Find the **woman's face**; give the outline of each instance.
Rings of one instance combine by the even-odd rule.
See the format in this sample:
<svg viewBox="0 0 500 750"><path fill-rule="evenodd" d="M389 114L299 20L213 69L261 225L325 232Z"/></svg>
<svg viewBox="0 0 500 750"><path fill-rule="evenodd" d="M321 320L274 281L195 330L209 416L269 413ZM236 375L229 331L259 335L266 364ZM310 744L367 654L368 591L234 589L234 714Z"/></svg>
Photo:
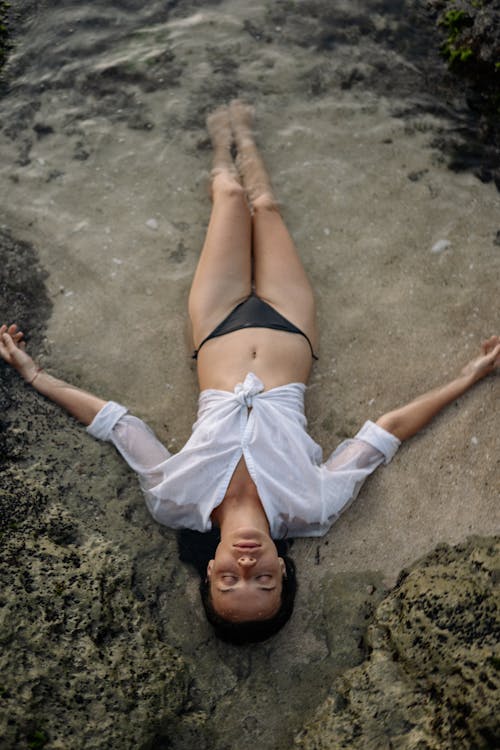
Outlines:
<svg viewBox="0 0 500 750"><path fill-rule="evenodd" d="M281 602L282 580L285 570L285 562L278 556L275 544L269 536L255 529L241 529L222 539L217 548L214 559L209 562L207 570L210 586L212 604L217 613L225 619L235 622L270 619L278 610Z"/></svg>

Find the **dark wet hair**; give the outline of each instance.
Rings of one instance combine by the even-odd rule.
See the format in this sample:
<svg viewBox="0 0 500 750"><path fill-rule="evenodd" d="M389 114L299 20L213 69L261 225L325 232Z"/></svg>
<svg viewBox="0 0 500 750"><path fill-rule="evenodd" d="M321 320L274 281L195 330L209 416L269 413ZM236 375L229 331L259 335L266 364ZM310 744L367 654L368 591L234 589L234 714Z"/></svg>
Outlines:
<svg viewBox="0 0 500 750"><path fill-rule="evenodd" d="M177 533L179 556L182 561L194 567L200 576L200 594L207 618L214 629L216 636L224 641L238 645L263 641L277 633L289 619L292 613L297 589L297 582L294 562L288 554L292 541L284 540L275 540L278 555L284 559L287 574L282 579L281 605L277 613L270 618L263 620L233 622L222 617L214 609L211 598L209 582L207 578L206 571L209 560L213 559L220 537L218 529L214 529L210 532L203 534L189 530L183 530Z"/></svg>

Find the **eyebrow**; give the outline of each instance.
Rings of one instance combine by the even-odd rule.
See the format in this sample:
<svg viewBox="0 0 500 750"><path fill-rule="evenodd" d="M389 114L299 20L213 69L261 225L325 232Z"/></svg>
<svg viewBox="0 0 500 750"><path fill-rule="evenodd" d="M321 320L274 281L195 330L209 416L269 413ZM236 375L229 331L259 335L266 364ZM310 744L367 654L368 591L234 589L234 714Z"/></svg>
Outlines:
<svg viewBox="0 0 500 750"><path fill-rule="evenodd" d="M274 587L258 587L258 590L263 591L270 592L275 590L277 586L272 586ZM233 588L222 589L217 587L217 591L221 593L226 593L233 592L237 589Z"/></svg>

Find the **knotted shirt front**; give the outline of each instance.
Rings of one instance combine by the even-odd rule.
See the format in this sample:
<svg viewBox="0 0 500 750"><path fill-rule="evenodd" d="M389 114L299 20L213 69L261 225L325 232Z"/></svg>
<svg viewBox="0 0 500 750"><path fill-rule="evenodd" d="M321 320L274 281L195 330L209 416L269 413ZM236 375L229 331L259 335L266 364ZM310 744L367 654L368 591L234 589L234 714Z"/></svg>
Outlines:
<svg viewBox="0 0 500 750"><path fill-rule="evenodd" d="M263 384L255 374L249 373L233 392L211 389L201 391L197 418L188 441L178 453L172 454L161 444L144 422L128 414L126 408L114 402L107 402L87 429L94 437L112 441L139 478L149 511L157 521L171 528L189 528L204 532L211 528L210 514L222 502L236 467L242 457L255 484L269 523L272 537L323 535L346 507L355 499L366 477L382 463L389 463L401 442L393 435L369 420L353 439L344 441L323 464L321 447L307 434L304 407L305 384L292 383L265 391Z"/></svg>

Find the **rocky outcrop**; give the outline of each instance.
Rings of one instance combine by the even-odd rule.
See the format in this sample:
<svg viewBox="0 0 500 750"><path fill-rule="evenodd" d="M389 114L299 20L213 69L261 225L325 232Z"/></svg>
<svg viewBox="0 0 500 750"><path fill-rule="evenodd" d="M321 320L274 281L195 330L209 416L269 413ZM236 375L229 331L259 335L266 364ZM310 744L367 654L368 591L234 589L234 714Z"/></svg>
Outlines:
<svg viewBox="0 0 500 750"><path fill-rule="evenodd" d="M489 130L489 137L498 148L500 140L498 124L500 101L500 0L429 0L428 4L434 14L437 27L442 39L441 53L448 63L451 71L467 86L467 100L472 110L481 113L487 120L483 122L482 131Z"/></svg>
<svg viewBox="0 0 500 750"><path fill-rule="evenodd" d="M9 37L7 25L8 4L2 0L0 3L0 73L7 57L9 46Z"/></svg>
<svg viewBox="0 0 500 750"><path fill-rule="evenodd" d="M367 634L371 657L362 665L346 672L336 683L330 696L297 739L295 745L296 750L377 749L393 748L438 750L499 747L500 727L496 708L499 685L499 659L495 654L499 624L498 602L494 593L495 578L500 564L500 546L498 538L483 538L452 548L445 546L439 547L402 576L394 591L380 604Z"/></svg>
<svg viewBox="0 0 500 750"><path fill-rule="evenodd" d="M477 83L483 87L487 84L498 89L500 84L499 80L498 64L500 60L500 2L496 0L440 0L429 0L429 5L437 14L437 24L446 36L442 51L449 62L457 67L461 64L461 70L466 74L477 77Z"/></svg>
<svg viewBox="0 0 500 750"><path fill-rule="evenodd" d="M134 568L132 558L62 505L72 491L64 481L52 481L60 474L62 465L51 451L58 444L58 413L44 408L11 370L1 365L0 412L2 416L0 436L0 696L0 747L5 748L140 748L150 745L154 737L191 736L198 717L180 719L187 696L188 672L182 657L161 637L147 604L133 585ZM32 349L42 350L42 333L51 305L44 283L46 275L38 263L36 250L4 229L0 229L0 320L17 321L30 335ZM80 429L61 414L66 430ZM16 421L9 418L16 410Z"/></svg>
<svg viewBox="0 0 500 750"><path fill-rule="evenodd" d="M186 670L181 657L159 639L143 605L134 595L131 583L132 568L129 560L96 535L82 539L78 527L60 506L53 505L40 524L20 524L3 536L0 556L3 584L1 596L2 625L1 692L3 708L0 723L3 747L36 747L135 748L144 747L161 725L173 720L180 710L186 695Z"/></svg>

